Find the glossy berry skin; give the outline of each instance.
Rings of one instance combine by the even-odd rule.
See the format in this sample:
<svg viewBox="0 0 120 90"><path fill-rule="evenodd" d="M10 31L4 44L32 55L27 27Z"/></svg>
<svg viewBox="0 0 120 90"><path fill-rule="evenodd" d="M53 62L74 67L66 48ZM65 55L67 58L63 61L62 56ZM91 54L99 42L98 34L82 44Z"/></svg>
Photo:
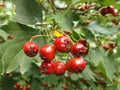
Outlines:
<svg viewBox="0 0 120 90"><path fill-rule="evenodd" d="M76 57L78 57L86 55L88 52L88 48L86 47L81 43L75 43L71 48L72 55Z"/></svg>
<svg viewBox="0 0 120 90"><path fill-rule="evenodd" d="M82 11L86 10L90 8L90 4L85 4L81 9Z"/></svg>
<svg viewBox="0 0 120 90"><path fill-rule="evenodd" d="M54 46L53 46L49 44L46 44L42 46L39 51L40 57L44 60L49 62L50 61L54 59L55 57L56 52Z"/></svg>
<svg viewBox="0 0 120 90"><path fill-rule="evenodd" d="M27 56L32 57L36 56L38 52L38 45L34 42L26 42L23 47L24 52Z"/></svg>
<svg viewBox="0 0 120 90"><path fill-rule="evenodd" d="M57 37L54 43L55 49L60 52L62 53L66 53L70 51L71 47L72 44L70 39L66 36L59 36L61 37Z"/></svg>
<svg viewBox="0 0 120 90"><path fill-rule="evenodd" d="M118 9L114 9L111 13L113 16L117 16L118 14Z"/></svg>
<svg viewBox="0 0 120 90"><path fill-rule="evenodd" d="M55 69L54 74L59 75L61 75L65 73L66 71L66 66L64 62L58 61L55 63Z"/></svg>
<svg viewBox="0 0 120 90"><path fill-rule="evenodd" d="M52 62L49 62L43 61L40 66L40 71L44 74L50 74L54 73L55 67L55 63L51 61Z"/></svg>
<svg viewBox="0 0 120 90"><path fill-rule="evenodd" d="M84 58L80 57L81 58L73 58L67 61L66 66L67 70L72 73L81 73L86 67L86 60L85 62Z"/></svg>

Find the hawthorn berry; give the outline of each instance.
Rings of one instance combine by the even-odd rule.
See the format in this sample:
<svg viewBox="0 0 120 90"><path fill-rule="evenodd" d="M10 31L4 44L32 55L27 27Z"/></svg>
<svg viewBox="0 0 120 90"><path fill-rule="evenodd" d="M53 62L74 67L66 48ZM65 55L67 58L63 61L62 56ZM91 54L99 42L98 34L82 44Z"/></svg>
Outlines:
<svg viewBox="0 0 120 90"><path fill-rule="evenodd" d="M7 38L11 40L15 38L14 37L13 35L9 35L11 36L7 36L9 37Z"/></svg>
<svg viewBox="0 0 120 90"><path fill-rule="evenodd" d="M102 8L101 11L101 15L104 16L108 13L108 9L106 8Z"/></svg>
<svg viewBox="0 0 120 90"><path fill-rule="evenodd" d="M105 45L102 45L103 49L105 49L107 51L110 49L109 46Z"/></svg>
<svg viewBox="0 0 120 90"><path fill-rule="evenodd" d="M81 73L86 67L86 62L83 57L79 57L81 58L73 58L67 61L66 66L67 70L72 73Z"/></svg>
<svg viewBox="0 0 120 90"><path fill-rule="evenodd" d="M84 38L82 38L78 40L78 43L82 43L83 45L87 47L88 45L87 40Z"/></svg>
<svg viewBox="0 0 120 90"><path fill-rule="evenodd" d="M115 19L113 19L112 22L113 23L116 25L120 24L118 23L120 22Z"/></svg>
<svg viewBox="0 0 120 90"><path fill-rule="evenodd" d="M107 11L107 13L111 13L110 14L114 11L114 6L110 5L106 7Z"/></svg>
<svg viewBox="0 0 120 90"><path fill-rule="evenodd" d="M118 9L114 9L111 13L113 16L117 16L118 14Z"/></svg>
<svg viewBox="0 0 120 90"><path fill-rule="evenodd" d="M75 43L71 48L72 55L76 57L78 57L86 55L88 52L88 48L86 47L81 43Z"/></svg>
<svg viewBox="0 0 120 90"><path fill-rule="evenodd" d="M44 74L50 74L54 73L55 67L55 63L51 61L52 62L49 62L43 61L40 66L40 71Z"/></svg>
<svg viewBox="0 0 120 90"><path fill-rule="evenodd" d="M27 56L32 57L36 56L38 52L38 45L34 42L26 42L23 47L24 52Z"/></svg>
<svg viewBox="0 0 120 90"><path fill-rule="evenodd" d="M66 36L59 36L61 37L57 37L54 43L55 49L60 52L62 53L66 53L70 51L72 43L70 39L71 38L69 38Z"/></svg>
<svg viewBox="0 0 120 90"><path fill-rule="evenodd" d="M109 47L113 49L116 47L115 43L111 42L109 42Z"/></svg>
<svg viewBox="0 0 120 90"><path fill-rule="evenodd" d="M86 4L80 9L83 11L84 11L90 8L90 4L86 3L88 4Z"/></svg>
<svg viewBox="0 0 120 90"><path fill-rule="evenodd" d="M5 4L4 3L0 3L0 7L5 7Z"/></svg>
<svg viewBox="0 0 120 90"><path fill-rule="evenodd" d="M44 45L40 48L39 53L41 58L46 61L50 61L54 59L55 57L56 52L54 46L53 46L49 44L46 44Z"/></svg>
<svg viewBox="0 0 120 90"><path fill-rule="evenodd" d="M54 74L59 75L60 75L64 74L66 70L66 66L64 62L58 61L55 63L55 69Z"/></svg>
<svg viewBox="0 0 120 90"><path fill-rule="evenodd" d="M28 84L28 86L27 84L25 90L30 90L31 86L31 85Z"/></svg>

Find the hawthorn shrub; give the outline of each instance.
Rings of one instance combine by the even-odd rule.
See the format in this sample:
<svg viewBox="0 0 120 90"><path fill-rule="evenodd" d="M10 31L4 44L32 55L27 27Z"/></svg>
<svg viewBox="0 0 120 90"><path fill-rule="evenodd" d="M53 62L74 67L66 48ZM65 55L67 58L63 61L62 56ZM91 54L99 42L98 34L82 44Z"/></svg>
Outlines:
<svg viewBox="0 0 120 90"><path fill-rule="evenodd" d="M0 90L120 90L120 27L119 23L120 19L120 0L59 0L1 0L0 3Z"/></svg>

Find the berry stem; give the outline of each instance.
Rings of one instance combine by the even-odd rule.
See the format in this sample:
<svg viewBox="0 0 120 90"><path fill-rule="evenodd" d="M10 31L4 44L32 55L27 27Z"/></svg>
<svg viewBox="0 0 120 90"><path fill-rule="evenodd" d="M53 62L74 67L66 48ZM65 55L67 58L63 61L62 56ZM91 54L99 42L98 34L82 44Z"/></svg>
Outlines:
<svg viewBox="0 0 120 90"><path fill-rule="evenodd" d="M50 35L34 35L36 36L32 36L30 40L29 41L29 42L33 40L35 38L39 37L43 37L52 36Z"/></svg>

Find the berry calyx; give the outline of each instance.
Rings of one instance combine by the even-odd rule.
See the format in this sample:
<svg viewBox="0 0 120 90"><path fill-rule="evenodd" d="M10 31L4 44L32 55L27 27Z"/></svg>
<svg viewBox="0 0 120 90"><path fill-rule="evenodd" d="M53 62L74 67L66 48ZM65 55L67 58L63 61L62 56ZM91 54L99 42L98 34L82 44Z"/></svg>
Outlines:
<svg viewBox="0 0 120 90"><path fill-rule="evenodd" d="M55 63L55 69L54 74L59 75L61 75L65 73L66 71L66 66L64 62L58 61Z"/></svg>
<svg viewBox="0 0 120 90"><path fill-rule="evenodd" d="M86 60L85 62L84 58L80 57L81 58L73 58L67 61L66 66L67 70L72 73L81 73L86 67Z"/></svg>
<svg viewBox="0 0 120 90"><path fill-rule="evenodd" d="M40 57L44 60L49 62L50 61L54 59L55 57L56 52L54 46L53 46L49 44L46 44L42 46L39 51Z"/></svg>
<svg viewBox="0 0 120 90"><path fill-rule="evenodd" d="M40 66L40 71L44 74L50 74L54 73L55 66L54 62L50 61L52 62L49 62L43 61L41 65Z"/></svg>
<svg viewBox="0 0 120 90"><path fill-rule="evenodd" d="M86 55L88 52L88 48L86 47L81 43L75 43L71 48L72 55L76 57L78 57Z"/></svg>
<svg viewBox="0 0 120 90"><path fill-rule="evenodd" d="M57 37L54 43L55 49L60 52L62 53L66 53L70 51L72 43L70 39L71 38L69 38L66 36L59 36L61 37Z"/></svg>
<svg viewBox="0 0 120 90"><path fill-rule="evenodd" d="M9 35L11 36L7 36L9 37L7 38L11 40L15 38L14 37L13 35Z"/></svg>
<svg viewBox="0 0 120 90"><path fill-rule="evenodd" d="M32 57L36 56L38 52L38 45L34 42L26 42L23 47L24 52L27 56Z"/></svg>

